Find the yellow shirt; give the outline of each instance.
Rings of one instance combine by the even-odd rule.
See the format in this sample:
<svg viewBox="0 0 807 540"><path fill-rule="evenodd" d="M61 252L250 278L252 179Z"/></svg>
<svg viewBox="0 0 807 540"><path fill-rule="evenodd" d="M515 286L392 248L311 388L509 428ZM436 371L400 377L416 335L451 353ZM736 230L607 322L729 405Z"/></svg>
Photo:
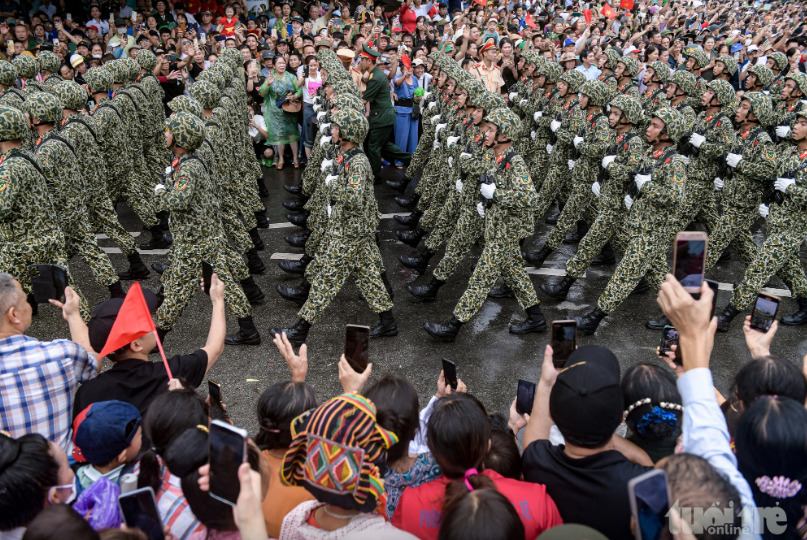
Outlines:
<svg viewBox="0 0 807 540"><path fill-rule="evenodd" d="M504 84L499 67L492 63L490 68L486 68L483 61L472 66L471 71L472 75L478 80L483 83L487 90L498 94L500 89Z"/></svg>

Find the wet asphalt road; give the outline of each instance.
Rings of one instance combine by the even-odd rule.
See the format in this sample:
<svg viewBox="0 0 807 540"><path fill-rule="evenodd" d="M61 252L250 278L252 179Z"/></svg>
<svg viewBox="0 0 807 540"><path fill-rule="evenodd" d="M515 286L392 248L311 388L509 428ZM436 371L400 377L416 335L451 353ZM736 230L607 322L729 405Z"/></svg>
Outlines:
<svg viewBox="0 0 807 540"><path fill-rule="evenodd" d="M434 340L422 328L424 321L445 322L464 291L481 248L477 246L445 286L434 303L422 303L408 294L405 285L430 281L431 272L422 277L402 266L396 257L415 251L397 240L394 231L402 227L390 216L381 220L381 253L395 293L394 312L400 332L397 337L371 341L370 354L374 367L373 379L388 370L406 375L418 389L422 408L435 390L443 356L456 362L459 379L492 411L506 411L516 392L518 378L539 380L542 350L549 341L549 332L519 336L508 334L508 325L526 318L515 299L489 299L470 322L464 325L455 344ZM259 231L266 247L260 254L268 269L255 279L268 298L253 308L253 315L264 342L257 347L229 347L208 375L222 385L225 403L235 424L256 432L255 409L259 394L274 382L289 378L289 371L268 334L268 328L295 324L298 307L276 295L275 285L297 285L301 278L282 272L274 259L290 254L302 255L303 249L290 247L283 238L301 231L287 222L282 202L296 199L281 188L284 183L299 184L301 170L294 170L288 162L283 171L264 169L270 196L265 200L270 223L279 226ZM309 378L321 402L341 392L336 364L343 349L345 323L374 326L378 319L361 297L350 279L308 337ZM615 351L623 370L642 362L659 362L654 354L661 332L645 329L644 322L661 314L653 294L632 295L615 313L605 319L594 336L580 336L578 344L600 344ZM590 269L572 288L566 301L560 303L543 295L538 285L558 278L549 275L553 269L561 269L577 247L563 244L532 277L547 320L570 318L590 311L615 268L608 266ZM207 296L196 293L181 320L164 341L167 355L191 352L205 344L211 308ZM718 334L712 364L718 389L725 394L730 391L733 375L748 358L739 317L727 334ZM807 327L780 327L771 350L798 363L807 352ZM44 340L69 337L68 328L53 306L42 306L28 334ZM108 291L96 284L87 265L74 257L70 270L92 306L108 298ZM735 259L715 267L708 276L728 286L741 280L746 267ZM381 213L387 214L406 212L394 203L395 192L383 184L375 187ZM131 210L123 202L118 208L126 230L150 238ZM529 247L541 246L550 226L539 222L535 236L526 242ZM779 316L794 313L797 303L789 297L784 299ZM167 255L142 252L145 263L167 262ZM127 267L124 255L111 252L112 264L121 272ZM142 285L156 291L159 287L159 276L154 272ZM720 309L731 299L729 290L720 290L717 304ZM395 178L403 172L387 167L383 179ZM763 242L761 220L754 228L756 242ZM228 331L237 331L237 321L228 314ZM98 239L102 248L116 248L112 240ZM432 260L430 271L442 256L442 249ZM774 278L772 286L785 289L779 278ZM801 260L807 262L807 249L802 245ZM206 382L200 388L200 394L207 394Z"/></svg>

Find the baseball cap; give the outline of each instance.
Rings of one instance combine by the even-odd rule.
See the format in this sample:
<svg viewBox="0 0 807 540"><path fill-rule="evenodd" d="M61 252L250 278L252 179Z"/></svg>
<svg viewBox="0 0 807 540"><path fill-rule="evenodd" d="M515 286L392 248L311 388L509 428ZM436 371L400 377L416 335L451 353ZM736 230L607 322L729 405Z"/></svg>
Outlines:
<svg viewBox="0 0 807 540"><path fill-rule="evenodd" d="M261 55L263 60L268 59L272 59L275 57L275 53L273 51L269 50L264 50Z"/></svg>
<svg viewBox="0 0 807 540"><path fill-rule="evenodd" d="M743 50L743 48L742 44L737 43L737 44L732 45L730 51L731 53L735 53Z"/></svg>
<svg viewBox="0 0 807 540"><path fill-rule="evenodd" d="M421 58L417 58L419 59L415 59L412 63L412 66L416 66L423 65L426 63Z"/></svg>
<svg viewBox="0 0 807 540"><path fill-rule="evenodd" d="M125 299L119 298L113 298L98 305L93 312L88 324L88 332L91 345L95 351L101 351L105 345L123 303ZM150 312L154 315L160 303L156 295L148 289L143 288L142 291Z"/></svg>
<svg viewBox="0 0 807 540"><path fill-rule="evenodd" d="M627 47L623 53L623 56L627 56L630 54L634 53L641 52L639 49L631 45Z"/></svg>
<svg viewBox="0 0 807 540"><path fill-rule="evenodd" d="M575 45L575 41L573 39L567 38L564 42L563 46Z"/></svg>
<svg viewBox="0 0 807 540"><path fill-rule="evenodd" d="M70 56L70 63L73 68L75 68L84 63L84 59L81 55L75 54L74 54Z"/></svg>
<svg viewBox="0 0 807 540"><path fill-rule="evenodd" d="M72 456L78 462L86 462L99 465L106 464L110 462L130 445L141 424L141 417L138 409L131 404L115 400L93 403L78 414L73 422L73 440L74 446Z"/></svg>
<svg viewBox="0 0 807 540"><path fill-rule="evenodd" d="M300 16L295 16L291 18L291 22L297 22L301 24L304 24L304 19Z"/></svg>
<svg viewBox="0 0 807 540"><path fill-rule="evenodd" d="M747 51L749 52L758 51L759 49L759 47L755 44L749 45Z"/></svg>
<svg viewBox="0 0 807 540"><path fill-rule="evenodd" d="M566 363L566 367L560 372L550 394L550 413L560 432L574 444L597 446L608 441L622 420L623 412L623 400L621 391L619 363L615 355L607 348L596 345L586 345L574 351Z"/></svg>

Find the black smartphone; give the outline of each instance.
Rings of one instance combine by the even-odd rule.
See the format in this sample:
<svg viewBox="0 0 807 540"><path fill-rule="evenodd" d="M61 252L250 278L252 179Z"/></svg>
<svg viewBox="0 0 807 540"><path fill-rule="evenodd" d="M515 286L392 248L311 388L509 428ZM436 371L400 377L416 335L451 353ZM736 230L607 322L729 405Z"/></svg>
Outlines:
<svg viewBox="0 0 807 540"><path fill-rule="evenodd" d="M458 384L458 380L456 370L456 366L454 362L445 358L442 359L442 364L445 382L452 390L456 391Z"/></svg>
<svg viewBox="0 0 807 540"><path fill-rule="evenodd" d="M551 344L553 352L553 362L556 368L560 369L565 366L566 362L569 358L576 348L577 324L575 320L552 321Z"/></svg>
<svg viewBox="0 0 807 540"><path fill-rule="evenodd" d="M307 65L303 66L303 76L306 78L310 77L309 76L309 67L310 66Z"/></svg>
<svg viewBox="0 0 807 540"><path fill-rule="evenodd" d="M214 271L213 265L208 262L203 260L202 262L203 278L203 289L206 294L210 295L211 282Z"/></svg>
<svg viewBox="0 0 807 540"><path fill-rule="evenodd" d="M240 490L240 484L238 476L238 468L246 460L247 450L247 431L218 420L213 420L210 425L209 449L210 471L210 481L209 492L212 497L222 502L235 506Z"/></svg>
<svg viewBox="0 0 807 540"><path fill-rule="evenodd" d="M674 345L678 346L679 334L674 326L666 325L662 330L662 335L659 349L659 353L663 355L668 352L672 352L671 346Z"/></svg>
<svg viewBox="0 0 807 540"><path fill-rule="evenodd" d="M699 293L704 277L708 238L705 232L695 231L684 231L676 234L673 255L673 273L676 278L689 293Z"/></svg>
<svg viewBox="0 0 807 540"><path fill-rule="evenodd" d="M717 304L717 296L719 288L719 282L711 279L705 279L705 281L709 287L712 291L713 295L712 304L712 313L714 314Z"/></svg>
<svg viewBox="0 0 807 540"><path fill-rule="evenodd" d="M369 360L369 343L370 327L358 325L346 325L345 336L345 346L344 350L345 358L354 370L359 373L363 373L367 367Z"/></svg>
<svg viewBox="0 0 807 540"><path fill-rule="evenodd" d="M29 273L31 278L34 300L38 303L47 303L51 299L64 303L65 301L65 289L68 285L67 269L61 265L41 264L34 264L29 266Z"/></svg>
<svg viewBox="0 0 807 540"><path fill-rule="evenodd" d="M391 62L389 56L382 55L381 57L380 55L379 62L381 64L390 64Z"/></svg>
<svg viewBox="0 0 807 540"><path fill-rule="evenodd" d="M118 497L118 503L125 523L128 528L139 529L146 534L148 540L165 540L162 522L157 507L155 496L152 487L146 487L123 494Z"/></svg>
<svg viewBox="0 0 807 540"><path fill-rule="evenodd" d="M533 406L536 390L536 383L529 380L519 379L516 402L516 412L521 415L526 414L531 414Z"/></svg>
<svg viewBox="0 0 807 540"><path fill-rule="evenodd" d="M221 385L213 380L209 379L208 382L208 387L211 404L215 404L219 407L222 407L222 394Z"/></svg>
<svg viewBox="0 0 807 540"><path fill-rule="evenodd" d="M634 522L634 535L636 540L659 540L669 537L669 525L667 516L670 509L670 495L668 481L666 473L663 469L654 469L646 473L631 479L628 483L629 498Z"/></svg>
<svg viewBox="0 0 807 540"><path fill-rule="evenodd" d="M751 315L750 325L752 329L765 333L769 330L775 318L779 308L780 300L778 297L758 292Z"/></svg>
<svg viewBox="0 0 807 540"><path fill-rule="evenodd" d="M445 24L440 24L438 25L437 26L437 32L440 36L441 35L444 33Z"/></svg>

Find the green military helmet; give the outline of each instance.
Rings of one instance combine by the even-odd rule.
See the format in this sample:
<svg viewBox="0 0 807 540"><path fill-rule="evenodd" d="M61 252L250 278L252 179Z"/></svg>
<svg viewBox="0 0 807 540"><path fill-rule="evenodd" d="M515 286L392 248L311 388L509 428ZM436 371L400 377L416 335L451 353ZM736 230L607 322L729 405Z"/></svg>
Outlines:
<svg viewBox="0 0 807 540"><path fill-rule="evenodd" d="M471 80L475 80L472 74L460 68L456 78L457 82L465 82Z"/></svg>
<svg viewBox="0 0 807 540"><path fill-rule="evenodd" d="M624 94L619 94L610 101L611 107L615 107L622 111L622 116L626 119L628 123L635 125L639 124L643 118L641 102L637 98Z"/></svg>
<svg viewBox="0 0 807 540"><path fill-rule="evenodd" d="M197 79L197 81L207 81L214 85L215 87L219 89L219 92L223 92L226 87L226 82L224 77L221 72L209 70L204 70Z"/></svg>
<svg viewBox="0 0 807 540"><path fill-rule="evenodd" d="M59 69L61 66L61 61L59 57L54 53L50 51L42 51L37 55L40 65L41 71L46 71L52 73L58 73Z"/></svg>
<svg viewBox="0 0 807 540"><path fill-rule="evenodd" d="M686 123L682 114L670 107L663 107L652 114L656 117L663 121L665 125L665 131L674 144L677 144L686 131Z"/></svg>
<svg viewBox="0 0 807 540"><path fill-rule="evenodd" d="M704 51L696 47L690 47L684 49L682 53L685 58L694 58L697 65L702 69L706 67L710 62L709 58Z"/></svg>
<svg viewBox="0 0 807 540"><path fill-rule="evenodd" d="M620 59L620 62L624 64L631 78L635 78L641 70L641 65L638 60L631 56L627 56Z"/></svg>
<svg viewBox="0 0 807 540"><path fill-rule="evenodd" d="M20 140L29 136L30 133L28 121L21 110L5 105L0 105L0 140L5 141Z"/></svg>
<svg viewBox="0 0 807 540"><path fill-rule="evenodd" d="M58 98L64 108L69 110L80 111L85 107L88 97L86 91L77 83L73 81L61 81L52 87L52 93Z"/></svg>
<svg viewBox="0 0 807 540"><path fill-rule="evenodd" d="M525 62L525 67L530 64L533 64L537 62L535 53L532 51L528 50L521 53L521 57L524 58Z"/></svg>
<svg viewBox="0 0 807 540"><path fill-rule="evenodd" d="M468 96L467 103L471 104L475 104L479 98L486 90L485 86L481 82L477 80L472 78L472 79L463 83L464 88L468 92Z"/></svg>
<svg viewBox="0 0 807 540"><path fill-rule="evenodd" d="M170 110L175 113L184 112L188 112L201 119L204 120L204 109L200 103L194 98L184 95L179 95L172 99L168 104Z"/></svg>
<svg viewBox="0 0 807 540"><path fill-rule="evenodd" d="M88 86L93 93L107 92L113 90L113 78L110 72L103 67L92 67L84 74L84 78Z"/></svg>
<svg viewBox="0 0 807 540"><path fill-rule="evenodd" d="M44 92L33 92L25 101L23 105L32 120L37 119L44 123L59 123L63 118L63 109L62 104L58 98L52 94Z"/></svg>
<svg viewBox="0 0 807 540"><path fill-rule="evenodd" d="M4 60L0 60L0 84L1 84L7 87L12 86L16 83L17 75L17 70L15 66L9 62Z"/></svg>
<svg viewBox="0 0 807 540"><path fill-rule="evenodd" d="M211 110L218 106L221 96L221 89L211 81L204 80L200 80L189 87L189 91L192 97L205 109L209 109Z"/></svg>
<svg viewBox="0 0 807 540"><path fill-rule="evenodd" d="M751 105L751 109L754 114L759 120L761 126L766 127L771 125L773 113L772 104L769 96L761 92L750 92L743 94L742 101L749 101Z"/></svg>
<svg viewBox="0 0 807 540"><path fill-rule="evenodd" d="M489 91L485 90L474 102L477 107L481 107L485 112L489 113L498 108L506 107L506 103L502 97Z"/></svg>
<svg viewBox="0 0 807 540"><path fill-rule="evenodd" d="M780 71L784 70L788 66L788 61L787 57L783 52L777 51L768 56L768 58L773 59L777 67Z"/></svg>
<svg viewBox="0 0 807 540"><path fill-rule="evenodd" d="M233 77L233 71L226 63L222 62L216 62L211 66L210 70L214 72L219 74L224 80L225 86L229 84Z"/></svg>
<svg viewBox="0 0 807 540"><path fill-rule="evenodd" d="M174 145L189 151L194 151L201 145L205 137L205 126L203 121L199 118L188 112L179 112L166 119L165 124L167 130L170 130L173 136Z"/></svg>
<svg viewBox="0 0 807 540"><path fill-rule="evenodd" d="M333 90L339 95L346 94L353 95L360 98L361 97L361 93L359 89L352 80L353 79L349 80L341 80L334 83L332 85Z"/></svg>
<svg viewBox="0 0 807 540"><path fill-rule="evenodd" d="M543 64L547 62L546 58L541 55L537 53L533 53L534 59L534 63L536 67L537 71Z"/></svg>
<svg viewBox="0 0 807 540"><path fill-rule="evenodd" d="M608 86L600 80L590 80L585 82L581 88L580 93L588 96L589 101L588 106L597 106L601 107L606 105L610 98L610 92Z"/></svg>
<svg viewBox="0 0 807 540"><path fill-rule="evenodd" d="M748 70L750 74L751 73L755 74L758 80L762 85L763 89L767 90L773 81L774 77L773 71L765 65L757 64L752 67Z"/></svg>
<svg viewBox="0 0 807 540"><path fill-rule="evenodd" d="M669 79L670 73L670 69L668 64L658 61L648 63L647 67L653 69L654 73L654 77L662 84L665 84Z"/></svg>
<svg viewBox="0 0 807 540"><path fill-rule="evenodd" d="M715 96L723 108L724 107L734 107L736 104L736 92L730 83L721 79L717 79L707 83L707 87L711 89L715 92Z"/></svg>
<svg viewBox="0 0 807 540"><path fill-rule="evenodd" d="M716 60L724 64L726 73L732 76L736 73L738 69L738 65L736 60L730 55L726 55L717 58Z"/></svg>
<svg viewBox="0 0 807 540"><path fill-rule="evenodd" d="M339 131L341 139L359 144L363 143L369 129L369 125L367 120L362 112L351 109L341 110L331 116L331 123L339 127Z"/></svg>
<svg viewBox="0 0 807 540"><path fill-rule="evenodd" d="M571 70L566 72L561 76L560 80L566 82L569 87L569 92L578 93L583 85L586 81L586 76L581 72L577 70Z"/></svg>
<svg viewBox="0 0 807 540"><path fill-rule="evenodd" d="M503 107L492 110L486 117L484 121L496 125L500 133L506 138L512 141L519 137L521 128L521 122L517 115L508 109Z"/></svg>
<svg viewBox="0 0 807 540"><path fill-rule="evenodd" d="M13 59L12 63L17 69L18 76L26 79L35 77L39 70L39 63L37 59L26 54L20 54Z"/></svg>
<svg viewBox="0 0 807 540"><path fill-rule="evenodd" d="M698 81L692 73L682 70L676 70L672 75L668 82L676 83L677 88L687 96L695 96L699 94L697 85Z"/></svg>
<svg viewBox="0 0 807 540"><path fill-rule="evenodd" d="M237 49L224 48L219 58L219 59L224 61L229 68L234 71L243 64L243 56L241 52ZM236 53L238 56L237 60L235 57Z"/></svg>
<svg viewBox="0 0 807 540"><path fill-rule="evenodd" d="M113 60L104 64L104 68L108 70L111 75L113 79L113 83L120 84L127 82L128 78L128 70L125 64L120 60Z"/></svg>
<svg viewBox="0 0 807 540"><path fill-rule="evenodd" d="M796 72L797 73L788 74L785 78L786 80L791 79L795 81L798 87L801 91L804 97L801 99L805 99L807 96L807 74Z"/></svg>
<svg viewBox="0 0 807 540"><path fill-rule="evenodd" d="M157 58L155 54L147 49L140 49L135 54L136 60L140 67L148 72L153 72L153 71L157 64Z"/></svg>
<svg viewBox="0 0 807 540"><path fill-rule="evenodd" d="M120 60L128 70L128 81L135 81L140 74L140 67L136 60L129 57L125 57L120 59Z"/></svg>
<svg viewBox="0 0 807 540"><path fill-rule="evenodd" d="M609 66L612 71L615 70L619 62L622 60L623 57L613 46L605 51L605 54L608 60Z"/></svg>
<svg viewBox="0 0 807 540"><path fill-rule="evenodd" d="M354 109L361 112L363 115L364 111L364 105L361 99L351 94L339 94L331 101L331 105L339 110L348 109Z"/></svg>

